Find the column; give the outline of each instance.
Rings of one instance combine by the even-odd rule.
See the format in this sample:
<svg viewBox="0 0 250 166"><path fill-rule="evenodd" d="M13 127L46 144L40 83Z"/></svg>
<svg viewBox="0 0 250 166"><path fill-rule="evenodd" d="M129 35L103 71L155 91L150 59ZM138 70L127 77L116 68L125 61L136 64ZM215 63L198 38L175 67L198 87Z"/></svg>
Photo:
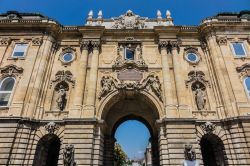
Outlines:
<svg viewBox="0 0 250 166"><path fill-rule="evenodd" d="M87 89L86 101L86 105L85 105L83 110L84 112L83 114L88 117L89 117L93 118L95 113L95 109L96 91L97 86L98 70L99 56L99 52L100 42L98 41L91 41L92 49L93 47L93 52L91 62L91 66L89 74L89 76L87 84L88 84Z"/></svg>
<svg viewBox="0 0 250 166"><path fill-rule="evenodd" d="M32 75L33 78L31 79L34 79L34 83L32 89L32 90L28 103L29 104L26 110L25 115L28 117L32 118L36 111L37 102L38 102L40 96L40 92L42 91L41 87L44 82L44 78L45 72L47 68L47 65L49 58L53 42L53 38L49 36L46 36L45 42L43 44L43 49L41 49L37 56L38 56L38 58L35 64L35 68L36 66L40 66L35 70L33 71L38 71Z"/></svg>
<svg viewBox="0 0 250 166"><path fill-rule="evenodd" d="M160 41L159 44L160 49L161 53L162 61L162 72L163 78L164 96L164 101L167 117L175 117L176 115L176 109L175 105L177 105L173 103L173 95L172 90L173 88L171 84L171 79L169 65L168 56L172 56L169 54L171 53L167 51L168 43L167 41Z"/></svg>
<svg viewBox="0 0 250 166"><path fill-rule="evenodd" d="M84 92L86 81L87 66L88 56L89 41L82 41L81 44L82 54L81 52L79 66L77 66L77 77L75 86L74 91L75 91L74 96L74 105L70 112L70 117L74 117L77 116L79 117L81 109L82 109Z"/></svg>
<svg viewBox="0 0 250 166"><path fill-rule="evenodd" d="M180 116L187 117L188 113L189 112L185 112L190 109L189 108L187 96L188 94L185 84L185 78L187 78L187 75L184 75L183 71L182 62L183 60L179 57L181 57L179 54L180 45L180 41L171 41L172 51L173 61L174 73L176 89L178 105L178 108ZM191 117L191 114L190 115Z"/></svg>

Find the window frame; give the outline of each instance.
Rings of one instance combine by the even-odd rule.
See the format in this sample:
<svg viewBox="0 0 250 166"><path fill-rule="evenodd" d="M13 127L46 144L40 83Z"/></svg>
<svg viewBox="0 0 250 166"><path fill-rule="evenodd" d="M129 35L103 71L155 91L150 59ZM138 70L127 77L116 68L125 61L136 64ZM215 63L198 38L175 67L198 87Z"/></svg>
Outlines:
<svg viewBox="0 0 250 166"><path fill-rule="evenodd" d="M246 92L249 99L250 99L250 89L249 91L246 84L246 80L249 79L250 79L250 76L246 76L243 80L245 91Z"/></svg>
<svg viewBox="0 0 250 166"><path fill-rule="evenodd" d="M136 59L135 54L136 56L136 49L130 48L132 47L126 47L125 45L124 52L124 59L127 60L131 60L132 61ZM127 49L133 50L134 53L133 58L134 59L131 59L127 58Z"/></svg>
<svg viewBox="0 0 250 166"><path fill-rule="evenodd" d="M27 43L15 43L14 49L13 49L12 53L11 58L25 58L26 56L29 44ZM24 50L23 56L14 56L14 55L17 45L26 45L25 52Z"/></svg>
<svg viewBox="0 0 250 166"><path fill-rule="evenodd" d="M14 80L14 84L12 90L10 91L2 91L0 90L0 94L10 94L7 105L1 106L0 104L0 108L2 108L9 107L10 101L12 97L13 92L16 84L16 80L15 77L9 76L8 77L2 78L1 79L3 80L0 80L0 88L1 90L2 85L4 81L10 78Z"/></svg>
<svg viewBox="0 0 250 166"><path fill-rule="evenodd" d="M238 42L232 42L230 43L231 47L234 57L239 58L243 58L247 57L247 51L244 45L244 42L242 41ZM237 43L235 44L241 44L243 50L245 55L237 55L235 50L233 44Z"/></svg>

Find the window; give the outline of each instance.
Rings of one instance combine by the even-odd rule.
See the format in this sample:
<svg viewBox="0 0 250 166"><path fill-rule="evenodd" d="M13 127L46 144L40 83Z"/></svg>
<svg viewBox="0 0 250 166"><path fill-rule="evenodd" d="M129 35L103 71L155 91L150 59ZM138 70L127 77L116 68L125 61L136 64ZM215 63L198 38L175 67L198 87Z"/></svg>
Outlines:
<svg viewBox="0 0 250 166"><path fill-rule="evenodd" d="M13 52L12 57L24 57L28 46L28 44L16 44Z"/></svg>
<svg viewBox="0 0 250 166"><path fill-rule="evenodd" d="M9 102L10 97L15 83L15 79L12 77L7 77L0 81L0 106L7 106Z"/></svg>
<svg viewBox="0 0 250 166"><path fill-rule="evenodd" d="M250 76L249 76L245 78L244 83L246 92L249 98L250 96Z"/></svg>
<svg viewBox="0 0 250 166"><path fill-rule="evenodd" d="M186 56L186 60L192 63L197 63L199 60L199 56L194 53L188 53Z"/></svg>
<svg viewBox="0 0 250 166"><path fill-rule="evenodd" d="M236 43L232 43L232 45L233 51L235 56L240 57L246 57L247 56L244 46L244 44L240 42L234 42Z"/></svg>
<svg viewBox="0 0 250 166"><path fill-rule="evenodd" d="M125 48L125 59L130 60L134 60L134 58L135 50L130 48Z"/></svg>
<svg viewBox="0 0 250 166"><path fill-rule="evenodd" d="M62 60L67 63L72 61L73 60L73 56L72 53L67 53L62 56Z"/></svg>

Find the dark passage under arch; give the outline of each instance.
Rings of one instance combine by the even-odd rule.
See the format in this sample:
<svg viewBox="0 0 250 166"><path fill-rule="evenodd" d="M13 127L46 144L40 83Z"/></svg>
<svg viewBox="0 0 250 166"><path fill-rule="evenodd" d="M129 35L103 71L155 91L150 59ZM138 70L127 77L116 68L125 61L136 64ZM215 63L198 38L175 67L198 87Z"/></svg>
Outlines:
<svg viewBox="0 0 250 166"><path fill-rule="evenodd" d="M46 135L40 139L37 146L33 166L57 166L59 154L60 148L60 139L55 135Z"/></svg>
<svg viewBox="0 0 250 166"><path fill-rule="evenodd" d="M226 165L225 161L224 152L224 147L223 143L220 138L215 135L211 134L206 134L208 135L203 136L200 142L201 149L204 166L224 166Z"/></svg>

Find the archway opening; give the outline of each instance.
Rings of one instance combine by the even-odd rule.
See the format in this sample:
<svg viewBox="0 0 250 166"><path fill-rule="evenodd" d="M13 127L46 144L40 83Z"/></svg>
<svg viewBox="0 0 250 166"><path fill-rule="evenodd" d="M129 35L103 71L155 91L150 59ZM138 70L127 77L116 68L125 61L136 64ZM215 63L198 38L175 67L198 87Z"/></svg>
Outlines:
<svg viewBox="0 0 250 166"><path fill-rule="evenodd" d="M220 138L219 139L216 135L210 134L208 134L203 136L200 142L201 149L204 166L225 166L224 150L224 146L223 143Z"/></svg>
<svg viewBox="0 0 250 166"><path fill-rule="evenodd" d="M126 94L123 93L122 95L116 98L112 101L106 104L107 106L102 112L102 118L104 121L105 126L102 130L103 136L104 134L103 141L104 145L103 158L103 166L110 165L114 165L114 148L116 140L115 138L115 134L119 126L125 122L131 120L136 120L142 123L147 129L150 134L151 146L151 153L152 153L151 157L152 165L159 166L159 159L158 136L158 129L156 123L160 116L158 111L156 107L151 100L147 97L141 94L126 93ZM139 133L135 134L129 133L131 137L138 137Z"/></svg>
<svg viewBox="0 0 250 166"><path fill-rule="evenodd" d="M116 142L115 147L120 146L122 151L125 153L126 157L126 162L129 163L137 163L142 164L146 162L148 165L152 163L151 156L151 139L150 141L151 136L150 132L146 125L140 121L138 120L127 120L119 125L115 132L115 137L114 135ZM120 154L115 153L116 158L119 160L119 156Z"/></svg>
<svg viewBox="0 0 250 166"><path fill-rule="evenodd" d="M37 145L33 166L57 166L59 156L60 146L60 139L55 135L46 135L40 139Z"/></svg>

